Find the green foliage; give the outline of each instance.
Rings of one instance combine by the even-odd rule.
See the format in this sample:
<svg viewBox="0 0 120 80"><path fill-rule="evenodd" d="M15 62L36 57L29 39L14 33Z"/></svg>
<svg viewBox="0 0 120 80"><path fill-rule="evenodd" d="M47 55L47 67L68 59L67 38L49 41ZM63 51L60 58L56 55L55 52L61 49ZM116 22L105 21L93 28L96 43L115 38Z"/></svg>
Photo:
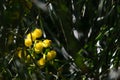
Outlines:
<svg viewBox="0 0 120 80"><path fill-rule="evenodd" d="M106 80L109 76L109 71L113 68L118 69L120 65L120 60L119 62L120 54L120 25L119 27L120 19L120 11L119 0L100 0L96 1L92 0L0 0L0 80L10 80L8 79L16 80L20 80L24 78L26 80L36 80L40 79L41 80L86 80L90 79L99 80ZM31 56L32 60L30 63L26 63L23 59L18 58L18 47L22 47L22 54L26 48L24 44L24 40L27 34L31 32L34 28L40 28L43 32L43 38L49 39L53 41L52 45L53 49L57 51L57 57L54 59L43 68L41 68L36 64L36 60Z"/></svg>

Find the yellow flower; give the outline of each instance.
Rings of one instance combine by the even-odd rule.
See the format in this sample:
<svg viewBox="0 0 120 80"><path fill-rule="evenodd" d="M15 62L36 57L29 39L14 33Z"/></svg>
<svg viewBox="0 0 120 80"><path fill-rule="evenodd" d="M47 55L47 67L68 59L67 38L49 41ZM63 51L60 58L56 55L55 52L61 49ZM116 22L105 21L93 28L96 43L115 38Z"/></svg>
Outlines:
<svg viewBox="0 0 120 80"><path fill-rule="evenodd" d="M40 58L37 63L39 64L37 65L44 66L46 62L47 61L43 58Z"/></svg>
<svg viewBox="0 0 120 80"><path fill-rule="evenodd" d="M53 59L52 55L49 51L46 56L47 58L47 60L49 60Z"/></svg>
<svg viewBox="0 0 120 80"><path fill-rule="evenodd" d="M51 60L56 57L56 51L54 50L52 50L48 52L46 56L47 58L47 60Z"/></svg>
<svg viewBox="0 0 120 80"><path fill-rule="evenodd" d="M54 59L56 56L56 51L54 50L52 50L50 51Z"/></svg>
<svg viewBox="0 0 120 80"><path fill-rule="evenodd" d="M27 39L27 37L24 42L26 47L30 47L32 44L32 40L31 39Z"/></svg>
<svg viewBox="0 0 120 80"><path fill-rule="evenodd" d="M43 41L43 45L45 48L50 47L50 46L52 42L51 40L47 39L46 39Z"/></svg>
<svg viewBox="0 0 120 80"><path fill-rule="evenodd" d="M39 43L35 43L34 48L35 52L40 53L43 49L43 45L41 41L37 42Z"/></svg>
<svg viewBox="0 0 120 80"><path fill-rule="evenodd" d="M33 31L33 33L34 37L39 38L42 36L42 30L37 28Z"/></svg>
<svg viewBox="0 0 120 80"><path fill-rule="evenodd" d="M41 41L39 41L39 42L35 44L34 48L38 49L38 50L44 47L43 46L43 45Z"/></svg>
<svg viewBox="0 0 120 80"><path fill-rule="evenodd" d="M36 35L32 33L27 34L27 37L25 38L30 39L34 41L36 40Z"/></svg>

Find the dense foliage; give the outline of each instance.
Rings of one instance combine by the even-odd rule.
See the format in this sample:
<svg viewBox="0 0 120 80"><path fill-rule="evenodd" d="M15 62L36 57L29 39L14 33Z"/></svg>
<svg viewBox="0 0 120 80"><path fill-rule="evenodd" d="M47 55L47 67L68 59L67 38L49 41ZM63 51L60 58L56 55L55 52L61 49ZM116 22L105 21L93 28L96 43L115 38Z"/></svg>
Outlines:
<svg viewBox="0 0 120 80"><path fill-rule="evenodd" d="M117 79L117 76L111 76L111 70L114 68L113 72L119 72L120 58L120 8L120 4L119 0L97 0L99 1L91 0L0 0L0 80L22 80L24 77L24 80L102 80L113 79L113 78ZM35 51L33 47L37 46L32 44L38 44L40 39L42 42L47 43L43 45L51 45L48 47L43 46L41 51L33 57L32 55ZM42 30L41 37L37 37L37 41L34 41L34 38L31 32L35 30L33 29L37 29ZM25 41L28 35L32 37L32 41L27 40L27 47ZM39 45L37 49L41 49L41 45ZM47 39L49 41L43 41Z"/></svg>

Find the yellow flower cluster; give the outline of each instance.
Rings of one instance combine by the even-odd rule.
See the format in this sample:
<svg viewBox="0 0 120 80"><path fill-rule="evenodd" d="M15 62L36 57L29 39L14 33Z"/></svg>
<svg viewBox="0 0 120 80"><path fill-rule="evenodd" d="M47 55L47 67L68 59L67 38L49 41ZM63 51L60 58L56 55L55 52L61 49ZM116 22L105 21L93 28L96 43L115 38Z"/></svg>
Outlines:
<svg viewBox="0 0 120 80"><path fill-rule="evenodd" d="M35 58L32 58L37 60L39 57L39 60L37 62L39 66L43 66L48 62L52 60L56 57L56 51L51 49L51 47L52 41L48 39L40 39L42 36L42 30L37 28L35 30L27 34L25 39L24 42L24 43L28 50L29 50L32 52L29 54L33 55L31 56ZM18 57L21 58L22 57L20 53L22 52L18 52ZM36 57L37 55L37 59Z"/></svg>

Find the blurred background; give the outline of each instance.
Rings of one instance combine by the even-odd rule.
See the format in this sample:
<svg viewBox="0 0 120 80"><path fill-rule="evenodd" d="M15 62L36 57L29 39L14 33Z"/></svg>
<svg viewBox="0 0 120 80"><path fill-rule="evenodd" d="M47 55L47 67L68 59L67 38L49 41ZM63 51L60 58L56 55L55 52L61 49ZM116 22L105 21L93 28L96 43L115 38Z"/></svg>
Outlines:
<svg viewBox="0 0 120 80"><path fill-rule="evenodd" d="M119 80L120 74L119 66L120 66L120 0L97 0L99 1L91 0L0 0L0 80L57 80ZM26 49L24 44L24 40L27 34L36 28L40 28L42 30L43 34L42 38L47 39L45 38L52 40L52 48L57 51L57 55L52 64L46 64L42 69L34 63L38 60L32 58L32 62L26 62L24 57L23 59L18 57L18 52L21 47L23 54Z"/></svg>

